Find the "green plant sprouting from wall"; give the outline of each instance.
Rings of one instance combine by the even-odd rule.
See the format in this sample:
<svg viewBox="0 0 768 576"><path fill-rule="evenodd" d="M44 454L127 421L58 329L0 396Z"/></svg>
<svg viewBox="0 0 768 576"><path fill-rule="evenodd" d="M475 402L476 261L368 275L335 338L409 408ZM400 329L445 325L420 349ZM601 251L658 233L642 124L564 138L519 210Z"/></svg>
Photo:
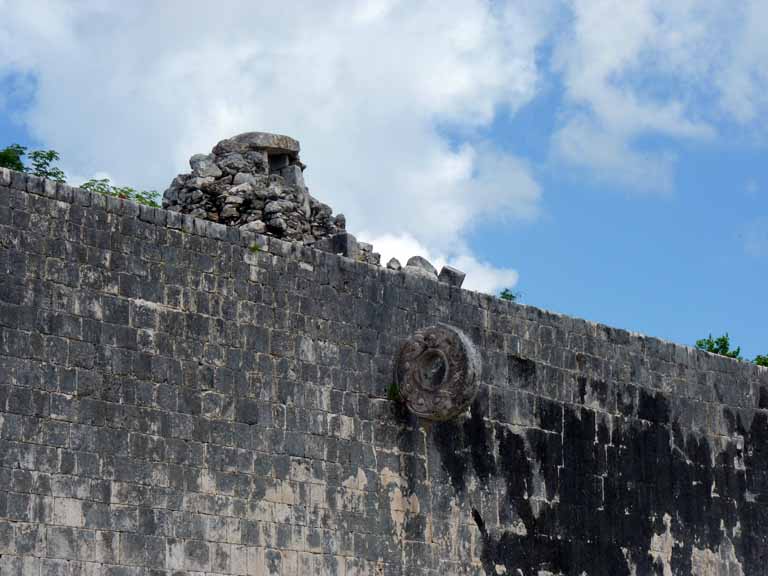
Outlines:
<svg viewBox="0 0 768 576"><path fill-rule="evenodd" d="M503 300L515 302L519 301L519 300L522 295L520 292L515 292L508 288L504 288L499 294L499 298Z"/></svg>
<svg viewBox="0 0 768 576"><path fill-rule="evenodd" d="M387 389L387 398L391 401L400 403L402 400L400 389L396 381L393 379L390 383Z"/></svg>

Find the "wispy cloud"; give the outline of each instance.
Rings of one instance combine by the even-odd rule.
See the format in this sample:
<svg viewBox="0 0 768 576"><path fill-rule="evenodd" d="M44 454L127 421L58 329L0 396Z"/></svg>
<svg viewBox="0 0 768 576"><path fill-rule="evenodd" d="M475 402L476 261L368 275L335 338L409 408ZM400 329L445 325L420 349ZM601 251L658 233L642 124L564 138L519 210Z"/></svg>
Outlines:
<svg viewBox="0 0 768 576"><path fill-rule="evenodd" d="M644 190L670 191L674 184L675 156L669 151L681 141L707 141L717 135L723 122L746 122L755 118L758 110L766 110L768 79L764 64L768 51L768 42L765 28L768 6L759 0L736 3L714 0L704 3L691 0L629 0L625 2L598 0L573 0L566 3L574 18L555 40L554 70L563 78L565 108L563 123L553 138L553 153L570 165L586 168L589 176ZM649 137L658 140L653 146L642 146L643 139Z"/></svg>

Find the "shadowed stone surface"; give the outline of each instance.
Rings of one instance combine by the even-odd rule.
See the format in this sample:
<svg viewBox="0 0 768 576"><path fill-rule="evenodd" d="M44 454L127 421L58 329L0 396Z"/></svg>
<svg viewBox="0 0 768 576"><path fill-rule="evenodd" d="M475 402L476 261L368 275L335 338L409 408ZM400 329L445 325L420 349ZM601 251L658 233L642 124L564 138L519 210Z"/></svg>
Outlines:
<svg viewBox="0 0 768 576"><path fill-rule="evenodd" d="M172 211L149 208L0 169L0 574L116 576L239 575L406 575L641 576L652 575L763 576L768 552L768 370L682 346L470 292L426 276L387 269ZM398 349L417 329L442 323L457 327L473 342L482 358L478 391L468 411L448 422L426 422L387 397ZM441 362L430 362L425 375L440 381Z"/></svg>

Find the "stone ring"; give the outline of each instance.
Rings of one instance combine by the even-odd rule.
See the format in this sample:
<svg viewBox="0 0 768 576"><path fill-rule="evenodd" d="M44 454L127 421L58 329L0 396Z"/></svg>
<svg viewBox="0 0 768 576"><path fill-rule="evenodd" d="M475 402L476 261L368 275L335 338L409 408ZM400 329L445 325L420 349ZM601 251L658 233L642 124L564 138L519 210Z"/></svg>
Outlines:
<svg viewBox="0 0 768 576"><path fill-rule="evenodd" d="M480 356L471 341L461 330L446 324L439 324L418 330L415 334L402 345L396 359L394 377L400 397L411 412L421 417L438 421L450 420L467 410L478 390L481 365Z"/></svg>

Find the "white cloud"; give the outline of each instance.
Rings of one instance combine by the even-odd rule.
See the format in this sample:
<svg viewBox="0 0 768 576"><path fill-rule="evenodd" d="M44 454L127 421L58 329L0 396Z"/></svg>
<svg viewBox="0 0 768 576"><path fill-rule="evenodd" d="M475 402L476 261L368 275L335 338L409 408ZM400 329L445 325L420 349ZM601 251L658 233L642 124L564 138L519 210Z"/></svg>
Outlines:
<svg viewBox="0 0 768 576"><path fill-rule="evenodd" d="M665 142L684 140L709 140L718 133L724 120L740 123L756 119L758 110L767 108L768 73L764 64L768 55L768 5L762 0L735 3L727 1L665 0L569 0L567 4L573 16L572 22L555 41L556 49L552 67L562 76L567 113L553 140L553 150L559 159L588 168L596 178L644 189L669 190L674 181L674 158L665 152ZM653 147L642 146L643 138L655 138Z"/></svg>
<svg viewBox="0 0 768 576"><path fill-rule="evenodd" d="M107 170L118 184L163 190L192 154L209 150L218 140L243 131L260 130L289 134L301 140L311 193L346 214L350 229L379 237L385 234L408 235L436 254L462 255L482 275L488 266L475 263L463 239L469 227L487 217L532 218L537 213L540 191L527 164L511 155L493 152L480 137L501 109L512 114L535 96L539 80L535 52L547 31L545 3L532 9L527 2L489 3L482 0L391 0L275 3L145 2L87 2L63 5L57 2L0 0L0 73L33 71L39 86L27 119L34 136L61 153L67 170L81 175ZM441 132L447 126L460 135L457 142Z"/></svg>
<svg viewBox="0 0 768 576"><path fill-rule="evenodd" d="M590 170L590 176L595 180L602 182L616 182L624 186L640 190L658 192L670 192L673 186L674 155L667 153L636 150L624 136L601 126L593 119L584 114L573 118L557 131L553 138L553 146L559 156L570 164Z"/></svg>
<svg viewBox="0 0 768 576"><path fill-rule="evenodd" d="M765 113L768 109L768 70L765 65L768 60L768 4L763 0L748 0L738 12L741 17L738 33L734 37L734 45L724 66L723 72L718 79L718 84L722 94L721 101L723 108L740 122L745 123L755 120L761 112Z"/></svg>

